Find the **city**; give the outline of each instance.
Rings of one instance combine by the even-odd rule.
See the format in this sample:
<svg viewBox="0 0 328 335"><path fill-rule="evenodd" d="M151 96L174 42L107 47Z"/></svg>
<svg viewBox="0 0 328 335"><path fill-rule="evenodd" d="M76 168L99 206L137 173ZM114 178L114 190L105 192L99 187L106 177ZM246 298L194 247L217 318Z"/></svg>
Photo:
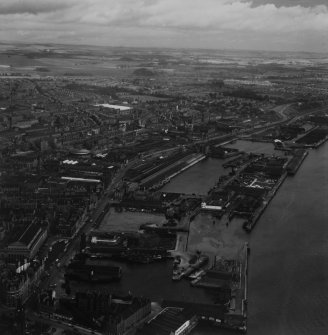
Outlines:
<svg viewBox="0 0 328 335"><path fill-rule="evenodd" d="M26 334L190 335L231 334L324 334L327 330L327 274L324 270L327 258L326 197L328 182L326 175L328 160L328 63L326 53L300 52L213 50L202 48L113 47L76 44L1 42L0 47L0 334Z"/></svg>

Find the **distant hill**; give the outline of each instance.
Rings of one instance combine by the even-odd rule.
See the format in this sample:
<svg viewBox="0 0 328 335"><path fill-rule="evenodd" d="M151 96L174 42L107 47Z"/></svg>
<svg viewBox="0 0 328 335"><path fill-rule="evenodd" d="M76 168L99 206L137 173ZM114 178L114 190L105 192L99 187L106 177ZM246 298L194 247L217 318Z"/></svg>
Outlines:
<svg viewBox="0 0 328 335"><path fill-rule="evenodd" d="M48 68L44 67L36 67L35 71L44 72L50 72L50 70Z"/></svg>
<svg viewBox="0 0 328 335"><path fill-rule="evenodd" d="M148 69L144 68L138 68L140 69L136 69L133 73L134 75L139 76L144 76L149 77L157 75L152 71Z"/></svg>
<svg viewBox="0 0 328 335"><path fill-rule="evenodd" d="M121 61L125 61L130 62L135 61L135 59L131 57L127 56L124 56L119 59Z"/></svg>

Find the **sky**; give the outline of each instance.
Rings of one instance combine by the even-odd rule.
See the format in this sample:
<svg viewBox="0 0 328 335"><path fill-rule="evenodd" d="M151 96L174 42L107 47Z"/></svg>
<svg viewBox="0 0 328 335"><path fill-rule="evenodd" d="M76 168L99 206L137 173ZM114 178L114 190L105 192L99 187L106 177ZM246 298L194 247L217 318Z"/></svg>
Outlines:
<svg viewBox="0 0 328 335"><path fill-rule="evenodd" d="M328 0L0 0L0 41L15 41L31 43L88 44L94 45L150 47L232 49L328 52Z"/></svg>

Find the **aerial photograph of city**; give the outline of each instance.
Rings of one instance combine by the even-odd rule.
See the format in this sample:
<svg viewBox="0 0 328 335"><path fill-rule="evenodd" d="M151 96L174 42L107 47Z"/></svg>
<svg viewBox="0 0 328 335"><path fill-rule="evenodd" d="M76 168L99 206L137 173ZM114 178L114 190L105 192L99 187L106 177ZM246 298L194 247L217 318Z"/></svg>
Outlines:
<svg viewBox="0 0 328 335"><path fill-rule="evenodd" d="M0 0L0 335L238 335L328 335L328 2L324 0Z"/></svg>

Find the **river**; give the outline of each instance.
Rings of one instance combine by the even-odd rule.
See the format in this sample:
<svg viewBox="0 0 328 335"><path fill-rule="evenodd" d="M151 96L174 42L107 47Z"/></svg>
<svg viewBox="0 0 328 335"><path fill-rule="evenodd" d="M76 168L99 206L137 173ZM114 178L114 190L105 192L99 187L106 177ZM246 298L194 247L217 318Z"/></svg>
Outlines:
<svg viewBox="0 0 328 335"><path fill-rule="evenodd" d="M248 335L328 335L328 142L320 148L311 151L296 175L287 179L260 219L250 237L250 245L251 249L249 279L249 292ZM207 193L204 179L216 181L218 177L215 173L219 164L217 160L208 160L193 167L173 180L166 186L167 192L180 188L180 191L187 189L191 193ZM231 332L219 329L209 329L205 327L199 327L191 334L198 335L231 334ZM252 147L255 143L248 142Z"/></svg>
<svg viewBox="0 0 328 335"><path fill-rule="evenodd" d="M313 335L328 334L328 178L327 174L328 162L328 143L320 148L311 152L295 176L287 179L261 218L251 236L250 244L251 250L249 288L249 335L265 335Z"/></svg>
<svg viewBox="0 0 328 335"><path fill-rule="evenodd" d="M248 290L248 335L328 335L328 142L319 149L312 150L295 176L287 178L249 236L251 249ZM121 283L116 285L116 289L124 291L130 290L137 295L146 295L156 300L162 298L198 301L209 299L204 291L191 289L188 282L172 283L170 276L172 269L171 262L142 267L124 264L124 276ZM163 188L168 192L177 192L205 194L226 171L222 168L222 160L208 159L183 172ZM234 332L218 329L210 329L199 325L191 334L195 335L234 334ZM257 143L243 141L243 150L248 151L254 149L254 145L258 145L271 153L272 143Z"/></svg>

